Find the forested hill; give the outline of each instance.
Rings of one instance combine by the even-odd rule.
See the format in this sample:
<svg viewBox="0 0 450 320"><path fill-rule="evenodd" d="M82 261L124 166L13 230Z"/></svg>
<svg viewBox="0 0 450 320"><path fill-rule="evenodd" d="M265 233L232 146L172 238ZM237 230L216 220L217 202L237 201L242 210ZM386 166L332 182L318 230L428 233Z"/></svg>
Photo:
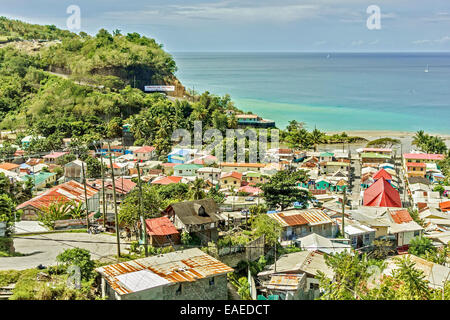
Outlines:
<svg viewBox="0 0 450 320"><path fill-rule="evenodd" d="M84 33L76 34L58 29L53 26L41 26L0 18L0 129L18 131L16 144L20 144L21 137L31 134L45 136L46 140L35 140L26 152L48 151L61 149L63 138L72 138L75 145L121 136L123 123L129 124L138 144L153 144L161 154L170 150L172 131L179 128L192 129L194 121L201 120L205 129L213 127L223 131L227 128L235 128L237 124L233 112L238 112L228 96L220 97L205 93L194 98L195 102L180 100L173 101L158 93L150 94L144 93L140 88L145 84L175 84L178 89L177 94L184 94L184 90L173 74L176 69L175 61L154 40L135 33L123 35L117 30L111 34L102 28L94 37ZM0 148L0 156L4 153L11 155L11 148Z"/></svg>
<svg viewBox="0 0 450 320"><path fill-rule="evenodd" d="M4 46L8 45L29 54L38 54L41 66L46 70L71 76L73 79L94 85L105 86L115 89L122 89L127 85L142 89L144 85L155 84L171 84L176 86L175 95L180 96L184 95L184 89L174 75L176 65L170 54L164 51L161 44L159 44L153 39L134 33L123 35L116 29L112 34L102 28L94 37L82 32L78 34L59 29L52 25L45 26L29 24L16 20L10 20L4 17L0 17L0 44Z"/></svg>

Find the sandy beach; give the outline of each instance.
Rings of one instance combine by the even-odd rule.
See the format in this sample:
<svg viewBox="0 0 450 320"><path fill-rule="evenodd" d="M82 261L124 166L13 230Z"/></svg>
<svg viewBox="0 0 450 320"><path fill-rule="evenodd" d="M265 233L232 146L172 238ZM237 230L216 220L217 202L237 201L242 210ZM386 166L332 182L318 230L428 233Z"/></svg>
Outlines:
<svg viewBox="0 0 450 320"><path fill-rule="evenodd" d="M341 131L328 131L327 134L332 134L341 133L344 131L350 136L356 136L364 138L370 141L381 138L389 137L390 138L397 139L401 141L401 146L394 146L393 149L397 149L403 152L408 152L416 148L412 144L413 139L415 132L402 131L386 130L363 130L349 131L343 130ZM444 139L446 146L450 148L450 134L437 134L426 132L427 134L438 136ZM368 142L362 143L351 144L350 148L352 151L365 146ZM340 149L338 147L343 145L335 144L337 145L321 145L322 148L328 150ZM346 150L349 147L345 146Z"/></svg>

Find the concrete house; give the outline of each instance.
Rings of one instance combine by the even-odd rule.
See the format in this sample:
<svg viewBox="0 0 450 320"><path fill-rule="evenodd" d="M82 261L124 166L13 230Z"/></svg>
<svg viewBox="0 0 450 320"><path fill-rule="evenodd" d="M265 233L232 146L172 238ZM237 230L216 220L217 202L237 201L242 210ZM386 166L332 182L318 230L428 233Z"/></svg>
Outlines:
<svg viewBox="0 0 450 320"><path fill-rule="evenodd" d="M221 171L219 168L209 167L202 167L204 168L199 168L197 171L197 177L206 181L211 181L209 182L217 183L218 182L220 177Z"/></svg>
<svg viewBox="0 0 450 320"><path fill-rule="evenodd" d="M263 287L263 291L267 290L267 286L271 281L271 279L274 275L285 274L293 275L298 274L304 274L307 280L302 283L301 290L303 293L296 297L294 295L293 299L301 299L305 296L304 293L310 293L309 299L314 299L319 294L319 281L316 277L319 271L325 274L328 278L333 279L334 273L332 269L326 265L323 253L315 251L302 251L281 255L276 262L276 267L273 265L267 266L264 271L258 273L258 278Z"/></svg>
<svg viewBox="0 0 450 320"><path fill-rule="evenodd" d="M313 233L326 237L331 237L333 234L333 222L323 210L317 209L310 209L308 210L288 210L281 212L266 214L271 218L278 222L282 227L281 241L289 241L297 239L297 238L306 236Z"/></svg>
<svg viewBox="0 0 450 320"><path fill-rule="evenodd" d="M65 156L69 152L53 152L49 154L48 154L43 157L45 163L48 164L56 164L58 160Z"/></svg>
<svg viewBox="0 0 450 320"><path fill-rule="evenodd" d="M147 235L148 233L148 242L150 246L156 247L173 246L181 243L181 237L179 231L175 227L171 221L166 217L160 217L158 218L147 219L145 220Z"/></svg>
<svg viewBox="0 0 450 320"><path fill-rule="evenodd" d="M139 162L148 161L153 159L157 156L156 155L155 147L151 146L144 146L138 149L133 152L135 156L136 160L141 161Z"/></svg>
<svg viewBox="0 0 450 320"><path fill-rule="evenodd" d="M400 209L396 210L390 207L386 212L386 216L389 220L390 224L389 229L389 233L395 235L397 247L407 247L413 238L422 234L424 229L412 219L407 209Z"/></svg>
<svg viewBox="0 0 450 320"><path fill-rule="evenodd" d="M102 297L112 300L227 300L228 296L227 287L227 274L234 271L231 267L210 256L197 248L193 248L168 253L101 267L95 270L102 276L101 285Z"/></svg>
<svg viewBox="0 0 450 320"><path fill-rule="evenodd" d="M187 232L198 237L202 243L207 243L211 241L216 242L218 238L218 232L217 228L220 220L220 211L216 202L212 199L201 199L203 200L186 201L175 203L168 206L162 213L163 216L167 216L175 226L177 230Z"/></svg>
<svg viewBox="0 0 450 320"><path fill-rule="evenodd" d="M175 166L174 167L174 175L177 176L196 176L197 172L197 170L201 168L202 166L203 165L191 164L180 164Z"/></svg>
<svg viewBox="0 0 450 320"><path fill-rule="evenodd" d="M266 165L261 163L237 163L223 162L219 164L219 168L220 168L222 172L236 172L243 173L249 171L253 171L260 172L264 167L265 169Z"/></svg>
<svg viewBox="0 0 450 320"><path fill-rule="evenodd" d="M51 203L58 202L68 202L73 201L76 203L82 202L83 208L85 203L84 189L83 185L73 180L72 180L57 186L56 186L33 198L23 203L16 207L16 210L23 210L22 220L37 220L37 211L41 211L48 207ZM89 186L86 186L88 207L90 212L95 212L99 211L99 191Z"/></svg>
<svg viewBox="0 0 450 320"><path fill-rule="evenodd" d="M64 181L66 182L72 180L74 180L80 183L82 182L84 178L82 169L83 165L86 174L86 163L80 160L75 160L66 164L64 167Z"/></svg>
<svg viewBox="0 0 450 320"><path fill-rule="evenodd" d="M0 163L0 169L1 169L12 172L18 174L20 174L20 165L13 163L3 162L5 163Z"/></svg>
<svg viewBox="0 0 450 320"><path fill-rule="evenodd" d="M346 162L331 161L327 162L323 162L319 163L319 174L333 175L334 174L339 171L344 172L348 174L350 166L350 163Z"/></svg>
<svg viewBox="0 0 450 320"><path fill-rule="evenodd" d="M222 188L226 188L233 187L237 189L241 186L242 178L242 174L238 172L222 172L221 176L220 177L220 184Z"/></svg>
<svg viewBox="0 0 450 320"><path fill-rule="evenodd" d="M56 173L46 172L41 171L41 172L24 176L24 180L28 179L29 177L33 182L34 186L33 189L35 189L39 190L43 189L49 185L54 185L56 182Z"/></svg>
<svg viewBox="0 0 450 320"><path fill-rule="evenodd" d="M344 228L345 238L350 239L350 243L352 248L357 249L368 246L372 245L373 241L375 240L376 230L367 226L363 224L358 221L350 219L345 219ZM337 230L342 231L342 218L335 218Z"/></svg>

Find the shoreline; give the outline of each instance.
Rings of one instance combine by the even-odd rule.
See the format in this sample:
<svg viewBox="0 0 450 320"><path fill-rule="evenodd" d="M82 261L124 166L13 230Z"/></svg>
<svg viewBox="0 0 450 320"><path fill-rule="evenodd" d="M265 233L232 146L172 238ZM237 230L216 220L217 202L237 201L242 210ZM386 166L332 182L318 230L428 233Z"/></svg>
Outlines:
<svg viewBox="0 0 450 320"><path fill-rule="evenodd" d="M417 133L412 131L388 130L341 130L339 131L325 131L326 133L331 135L335 134L339 134L344 132L350 136L356 136L368 139L375 139L387 137L394 138L411 138ZM445 140L450 140L450 134L435 133L429 132L424 130L427 134L435 136L439 136Z"/></svg>

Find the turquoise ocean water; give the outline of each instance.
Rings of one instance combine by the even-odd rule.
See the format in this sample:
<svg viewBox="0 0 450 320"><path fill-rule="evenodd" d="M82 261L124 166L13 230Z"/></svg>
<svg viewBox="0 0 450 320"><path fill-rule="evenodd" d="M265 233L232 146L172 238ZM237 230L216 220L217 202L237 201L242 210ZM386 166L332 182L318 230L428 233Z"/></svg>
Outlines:
<svg viewBox="0 0 450 320"><path fill-rule="evenodd" d="M187 88L200 92L207 91L220 95L228 93L238 108L254 112L265 118L275 120L278 127L284 128L290 120L304 121L308 129L316 126L322 130L339 131L350 130L389 130L416 131L420 129L433 133L450 133L450 53L331 53L329 57L324 53L172 53L179 69L176 75ZM424 72L428 65L429 72Z"/></svg>

